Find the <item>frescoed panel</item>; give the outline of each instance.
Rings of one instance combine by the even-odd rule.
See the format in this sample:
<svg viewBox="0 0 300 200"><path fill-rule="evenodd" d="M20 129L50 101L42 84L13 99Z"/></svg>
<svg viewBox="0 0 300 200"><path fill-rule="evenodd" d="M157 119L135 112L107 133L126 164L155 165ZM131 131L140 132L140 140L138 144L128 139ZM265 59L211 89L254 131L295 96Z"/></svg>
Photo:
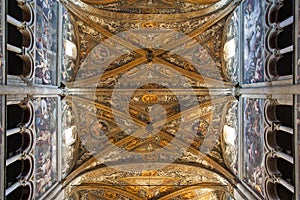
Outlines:
<svg viewBox="0 0 300 200"><path fill-rule="evenodd" d="M35 44L36 44L35 79L35 84L52 85L56 85L57 75L56 76L57 60L57 37L58 29L57 31L58 23L58 3L54 0L38 0L37 3L36 26L36 39Z"/></svg>
<svg viewBox="0 0 300 200"><path fill-rule="evenodd" d="M263 166L264 168L263 159L264 150L263 145L263 135L264 131L263 112L264 99L246 98L243 101L243 117L244 123L243 127L244 139L243 144L244 142L244 177L244 181L260 194L263 195L262 192L263 192L262 187L264 174L263 173Z"/></svg>
<svg viewBox="0 0 300 200"><path fill-rule="evenodd" d="M79 141L77 129L75 122L75 114L72 107L70 103L64 101L63 100L61 104L62 110L62 129L61 127L62 133L62 177L65 178L74 166L76 158L76 155L78 155L79 145Z"/></svg>
<svg viewBox="0 0 300 200"><path fill-rule="evenodd" d="M62 42L63 46L62 51L62 59L61 80L66 82L74 80L75 76L75 72L77 53L77 46L75 45L76 41L75 36L75 31L74 27L71 22L70 16L68 11L64 8L63 11L63 21L62 28L63 26Z"/></svg>
<svg viewBox="0 0 300 200"><path fill-rule="evenodd" d="M34 102L35 112L35 125L36 135L35 158L35 171L36 195L39 196L49 189L57 180L57 132L57 98L49 97L42 98L38 97Z"/></svg>
<svg viewBox="0 0 300 200"><path fill-rule="evenodd" d="M231 82L238 82L239 68L239 26L240 22L239 11L239 6L231 15L227 21L227 25L225 31L225 43L223 49L223 55L225 71L226 75Z"/></svg>
<svg viewBox="0 0 300 200"><path fill-rule="evenodd" d="M237 100L231 104L227 111L226 115L225 124L223 128L222 141L223 156L226 165L234 174L238 176L238 168L239 170L238 161L239 153L238 151L239 132L238 107L239 104Z"/></svg>
<svg viewBox="0 0 300 200"><path fill-rule="evenodd" d="M264 82L264 59L263 57L264 53L263 49L264 39L264 28L263 24L264 14L264 1L260 0L246 0L243 4L242 8L243 12L243 42L244 46L243 47L244 51L243 56L244 56L243 63L243 78L242 82L245 84L251 83Z"/></svg>

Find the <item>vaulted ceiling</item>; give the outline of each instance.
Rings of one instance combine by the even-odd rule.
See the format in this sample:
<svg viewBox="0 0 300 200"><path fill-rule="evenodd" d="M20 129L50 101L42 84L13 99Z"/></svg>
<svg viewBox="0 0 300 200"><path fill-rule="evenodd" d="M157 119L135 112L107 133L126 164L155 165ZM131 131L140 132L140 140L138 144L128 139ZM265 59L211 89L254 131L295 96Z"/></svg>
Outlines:
<svg viewBox="0 0 300 200"><path fill-rule="evenodd" d="M67 76L71 77L65 82L66 88L71 94L64 99L69 105L80 141L80 147L74 151L74 162L70 164L70 172L65 181L66 191L71 199L208 199L220 199L231 193L235 178L226 166L223 155L222 133L228 109L234 104L235 99L231 92L235 84L224 58L226 53L224 46L227 39L227 27L233 12L237 5L231 0L66 0L62 2L68 11L70 41L76 46L76 59L72 61L75 71Z"/></svg>

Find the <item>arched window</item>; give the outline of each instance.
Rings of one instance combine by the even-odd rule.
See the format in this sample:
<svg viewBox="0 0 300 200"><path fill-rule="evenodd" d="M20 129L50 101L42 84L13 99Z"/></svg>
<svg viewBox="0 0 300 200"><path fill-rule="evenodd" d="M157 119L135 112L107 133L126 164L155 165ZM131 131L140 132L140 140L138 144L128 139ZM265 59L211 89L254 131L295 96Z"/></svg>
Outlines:
<svg viewBox="0 0 300 200"><path fill-rule="evenodd" d="M280 124L284 126L291 127L293 127L293 107L289 105L269 104L266 107L265 112L267 121L270 123L275 123Z"/></svg>
<svg viewBox="0 0 300 200"><path fill-rule="evenodd" d="M289 154L293 152L294 140L294 138L292 134L287 134L286 132L279 130L275 132L276 141L278 145L284 152Z"/></svg>
<svg viewBox="0 0 300 200"><path fill-rule="evenodd" d="M21 29L9 23L7 25L8 31L8 44L12 45L19 48L26 47L26 48L30 47L31 43L32 37L31 33L27 30L25 29Z"/></svg>
<svg viewBox="0 0 300 200"><path fill-rule="evenodd" d="M9 51L7 52L8 58L7 62L8 64L8 69L7 73L10 75L21 76L21 75L25 77L30 76L33 72L33 66L32 59L27 55L18 54L14 52Z"/></svg>
<svg viewBox="0 0 300 200"><path fill-rule="evenodd" d="M266 198L269 200L289 200L293 199L294 195L293 193L281 184L279 183L275 183L271 180L269 178L266 182L265 189L266 187Z"/></svg>
<svg viewBox="0 0 300 200"><path fill-rule="evenodd" d="M7 3L8 3L7 10L7 14L19 21L23 21L30 22L31 20L31 11L29 7L25 4L22 4L20 3L16 0L8 0Z"/></svg>
<svg viewBox="0 0 300 200"><path fill-rule="evenodd" d="M293 15L293 3L289 0L284 0L278 10L276 22L281 22L290 17Z"/></svg>
<svg viewBox="0 0 300 200"><path fill-rule="evenodd" d="M19 132L8 136L7 138L6 145L7 146L6 153L6 158L9 158L28 150L32 145L32 135L31 135L29 130L28 130L24 132Z"/></svg>
<svg viewBox="0 0 300 200"><path fill-rule="evenodd" d="M10 129L15 128L22 125L28 126L32 122L33 114L32 108L30 104L13 104L7 106L7 129Z"/></svg>
<svg viewBox="0 0 300 200"><path fill-rule="evenodd" d="M290 17L293 15L293 3L289 0L284 0L281 2L277 1L273 1L271 6L270 7L269 12L267 12L268 17L268 21L270 24L277 23L281 22Z"/></svg>
<svg viewBox="0 0 300 200"><path fill-rule="evenodd" d="M6 196L6 200L25 200L32 199L33 193L33 189L32 184L28 184L24 186L19 185L16 189L12 191Z"/></svg>
<svg viewBox="0 0 300 200"><path fill-rule="evenodd" d="M32 161L29 156L29 158L16 160L17 161L13 162L6 167L6 188L8 188L18 181L18 180L31 176L31 174L33 170Z"/></svg>
<svg viewBox="0 0 300 200"><path fill-rule="evenodd" d="M281 130L277 130L267 129L265 135L265 140L266 144L270 151L271 150L279 150L289 155L293 155L293 148L294 140L293 135L285 132Z"/></svg>

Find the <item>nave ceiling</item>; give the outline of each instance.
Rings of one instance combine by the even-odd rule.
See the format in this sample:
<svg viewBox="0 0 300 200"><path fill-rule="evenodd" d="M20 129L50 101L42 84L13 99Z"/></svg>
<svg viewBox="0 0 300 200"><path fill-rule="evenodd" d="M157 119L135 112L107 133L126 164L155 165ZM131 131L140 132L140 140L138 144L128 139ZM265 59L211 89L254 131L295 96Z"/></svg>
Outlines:
<svg viewBox="0 0 300 200"><path fill-rule="evenodd" d="M74 161L70 162L68 171L70 172L65 181L67 195L75 199L200 199L221 199L231 192L235 178L227 167L229 158L224 158L224 146L222 136L223 127L227 120L228 109L234 104L235 98L232 94L235 82L224 58L231 49L224 50L225 42L232 38L232 30L227 29L233 12L237 5L231 0L104 0L100 1L86 0L66 0L62 2L70 14L64 17L70 21L65 37L73 44L73 59L67 56L64 65L66 69L65 78L66 91L70 94L64 98L69 109L66 115L69 124L79 136L78 144L69 157L74 157Z"/></svg>

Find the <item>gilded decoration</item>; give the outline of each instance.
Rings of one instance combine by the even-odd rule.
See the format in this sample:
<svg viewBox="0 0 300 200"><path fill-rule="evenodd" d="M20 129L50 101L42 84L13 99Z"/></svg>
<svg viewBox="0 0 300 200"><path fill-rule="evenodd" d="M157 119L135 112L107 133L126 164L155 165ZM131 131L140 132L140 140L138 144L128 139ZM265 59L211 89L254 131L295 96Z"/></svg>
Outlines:
<svg viewBox="0 0 300 200"><path fill-rule="evenodd" d="M75 165L76 162L78 158L79 148L79 137L76 125L75 116L76 111L75 111L71 102L66 101L62 101L61 105L62 109L62 117L63 119L61 123L62 125L62 159L62 176L65 177L69 174Z"/></svg>
<svg viewBox="0 0 300 200"><path fill-rule="evenodd" d="M62 23L63 29L63 44L62 55L64 55L62 58L62 64L61 81L66 82L74 80L75 76L76 66L78 66L77 62L78 48L77 32L73 25L74 21L74 18L70 15L66 9L63 9L63 25Z"/></svg>
<svg viewBox="0 0 300 200"><path fill-rule="evenodd" d="M140 168L145 170L138 171L133 170L129 165L126 172L111 168L103 168L91 171L73 181L73 185L77 185L74 187L71 186L67 188L68 194L71 196L82 196L86 199L91 193L99 198L101 196L109 196L116 200L121 197L132 199L171 199L177 196L180 196L185 199L190 199L187 197L192 197L196 198L199 194L213 193L218 191L227 192L229 191L226 180L221 176L213 172L208 170L186 165L174 164L170 165L159 170L146 170L144 165L137 164ZM109 185L114 185L114 187L110 189Z"/></svg>
<svg viewBox="0 0 300 200"><path fill-rule="evenodd" d="M142 14L169 14L186 13L195 11L199 11L212 7L218 8L212 3L215 3L221 0L190 0L186 1L182 0L122 0L110 1L84 0L83 2L94 6L102 10L121 13Z"/></svg>
<svg viewBox="0 0 300 200"><path fill-rule="evenodd" d="M226 117L222 135L221 140L222 149L224 161L226 165L234 174L238 175L238 159L237 161L238 155L238 106L238 102L234 101L229 107L227 111L226 112Z"/></svg>
<svg viewBox="0 0 300 200"><path fill-rule="evenodd" d="M67 0L63 2L70 13L77 36L77 47L78 53L74 80L65 82L69 92L73 95L65 97L65 101L72 102L72 110L76 110L75 118L79 142L78 158L74 165L74 170L65 178L66 191L69 199L197 199L201 198L216 199L230 192L235 177L226 169L222 151L221 137L227 109L235 99L230 93L234 83L228 82L222 68L223 27L228 23L227 17L237 7L231 0L155 0L129 1L117 0L91 1Z"/></svg>
<svg viewBox="0 0 300 200"><path fill-rule="evenodd" d="M239 17L238 19L239 7L228 17L227 22L225 28L223 32L223 40L224 40L222 52L222 68L227 79L233 82L238 82L239 68L239 62L238 64L239 56L239 31L238 31L240 23L241 23Z"/></svg>

